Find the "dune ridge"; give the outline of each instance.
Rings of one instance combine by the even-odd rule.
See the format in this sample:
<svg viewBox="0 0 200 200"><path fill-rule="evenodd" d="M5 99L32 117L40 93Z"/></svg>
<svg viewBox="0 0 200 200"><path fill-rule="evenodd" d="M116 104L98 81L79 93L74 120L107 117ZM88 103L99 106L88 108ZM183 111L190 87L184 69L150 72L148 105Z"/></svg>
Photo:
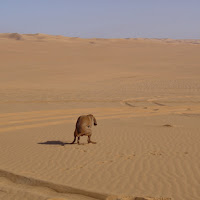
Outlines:
<svg viewBox="0 0 200 200"><path fill-rule="evenodd" d="M69 200L80 199L88 199L109 200L159 200L162 198L145 197L134 197L122 195L113 195L103 194L87 191L82 190L70 187L49 182L43 180L39 180L32 178L19 175L3 170L0 169L0 187L2 183L3 184L6 184L4 188L0 190L0 192L8 193L6 190L15 185L14 188L20 193L28 193L33 199L38 192L38 197L44 198L45 197L49 199L47 200L64 200L71 199ZM163 198L161 199L164 200L171 200L171 198ZM19 193L17 198L24 198L19 196ZM53 198L52 198L48 196L53 196Z"/></svg>
<svg viewBox="0 0 200 200"><path fill-rule="evenodd" d="M50 182L42 181L44 180L39 180L32 178L14 174L15 173L7 172L9 171L0 170L0 178L5 178L14 183L17 184L28 186L32 186L43 187L50 189L56 192L56 193L60 193L74 194L82 195L87 197L91 197L95 199L99 199L103 200L107 198L109 196L106 194L100 194L92 192L81 190L62 185L55 184Z"/></svg>
<svg viewBox="0 0 200 200"><path fill-rule="evenodd" d="M41 33L29 34L10 33L0 33L0 38L5 38L17 40L50 40L65 41L69 40L78 41L80 40L85 41L89 41L91 45L92 44L95 44L95 41L102 41L100 42L107 41L114 42L121 41L125 41L132 42L130 41L141 42L155 42L160 43L158 42L165 43L177 43L175 44L182 43L193 44L198 45L200 44L200 40L198 39L179 39L161 38L116 38L112 39L106 38L90 38L70 37L65 36L61 35L50 35Z"/></svg>

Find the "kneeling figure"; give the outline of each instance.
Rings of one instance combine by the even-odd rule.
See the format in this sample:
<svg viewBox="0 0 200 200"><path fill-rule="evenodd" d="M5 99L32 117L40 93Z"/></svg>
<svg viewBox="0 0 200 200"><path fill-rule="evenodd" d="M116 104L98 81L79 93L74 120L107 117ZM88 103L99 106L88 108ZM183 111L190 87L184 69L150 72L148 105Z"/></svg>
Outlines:
<svg viewBox="0 0 200 200"><path fill-rule="evenodd" d="M75 143L76 139L77 136L78 138L78 139L77 143L80 144L79 142L80 138L80 136L88 136L88 143L91 143L96 144L96 142L91 141L92 129L92 124L97 125L97 122L95 118L92 114L88 114L90 115L83 115L78 118L76 123L76 127L74 133L74 139L72 143L71 144Z"/></svg>

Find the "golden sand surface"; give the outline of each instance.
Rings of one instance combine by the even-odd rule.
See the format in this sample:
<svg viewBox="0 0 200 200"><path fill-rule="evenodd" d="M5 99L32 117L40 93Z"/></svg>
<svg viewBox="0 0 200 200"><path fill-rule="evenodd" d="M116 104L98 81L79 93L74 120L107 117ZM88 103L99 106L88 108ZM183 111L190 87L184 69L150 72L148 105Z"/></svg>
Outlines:
<svg viewBox="0 0 200 200"><path fill-rule="evenodd" d="M200 40L145 39L139 38L115 39L86 39L40 34L33 34L1 33L0 38L0 199L9 200L77 200L101 199L114 200L194 200L200 199L200 153ZM98 144L87 144L87 137L81 137L81 142L85 145L68 144L73 141L73 134L77 118L84 114L93 114L97 120L98 124L93 130L92 139Z"/></svg>

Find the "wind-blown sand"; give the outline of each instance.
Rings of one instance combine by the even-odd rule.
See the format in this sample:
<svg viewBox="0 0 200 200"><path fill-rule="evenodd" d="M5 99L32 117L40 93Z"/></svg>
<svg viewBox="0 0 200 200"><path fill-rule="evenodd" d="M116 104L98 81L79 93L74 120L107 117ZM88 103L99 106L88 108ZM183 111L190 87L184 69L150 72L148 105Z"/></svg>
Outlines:
<svg viewBox="0 0 200 200"><path fill-rule="evenodd" d="M196 200L200 198L200 144L200 40L142 39L85 39L39 34L0 34L0 199L9 200L34 200L50 200L101 199L114 200L118 199L131 200ZM97 118L98 126L93 128L92 139L98 144L87 144L87 137L82 137L80 141L86 145L68 144L73 141L73 134L76 121L79 115L91 113Z"/></svg>

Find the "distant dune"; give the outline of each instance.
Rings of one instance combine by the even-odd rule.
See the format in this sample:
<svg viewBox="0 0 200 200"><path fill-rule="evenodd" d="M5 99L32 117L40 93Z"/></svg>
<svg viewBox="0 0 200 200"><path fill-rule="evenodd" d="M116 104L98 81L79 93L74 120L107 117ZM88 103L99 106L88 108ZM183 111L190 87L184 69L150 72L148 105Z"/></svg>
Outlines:
<svg viewBox="0 0 200 200"><path fill-rule="evenodd" d="M5 38L19 40L23 40L21 39L28 40L39 40L37 39L44 40L63 40L70 39L74 39L77 37L66 37L59 35L51 35L39 33L33 34L27 34L11 33L0 33L0 38Z"/></svg>
<svg viewBox="0 0 200 200"><path fill-rule="evenodd" d="M59 35L51 35L39 33L33 34L28 34L10 33L0 33L0 38L8 38L18 40L58 40L64 40L62 41L76 39L97 41L110 41L114 42L125 41L131 41L150 42L155 42L174 43L183 43L196 44L200 44L200 39L173 39L165 38L161 39L151 38L121 38L111 39L97 38L93 38L87 39L76 37L70 37Z"/></svg>

